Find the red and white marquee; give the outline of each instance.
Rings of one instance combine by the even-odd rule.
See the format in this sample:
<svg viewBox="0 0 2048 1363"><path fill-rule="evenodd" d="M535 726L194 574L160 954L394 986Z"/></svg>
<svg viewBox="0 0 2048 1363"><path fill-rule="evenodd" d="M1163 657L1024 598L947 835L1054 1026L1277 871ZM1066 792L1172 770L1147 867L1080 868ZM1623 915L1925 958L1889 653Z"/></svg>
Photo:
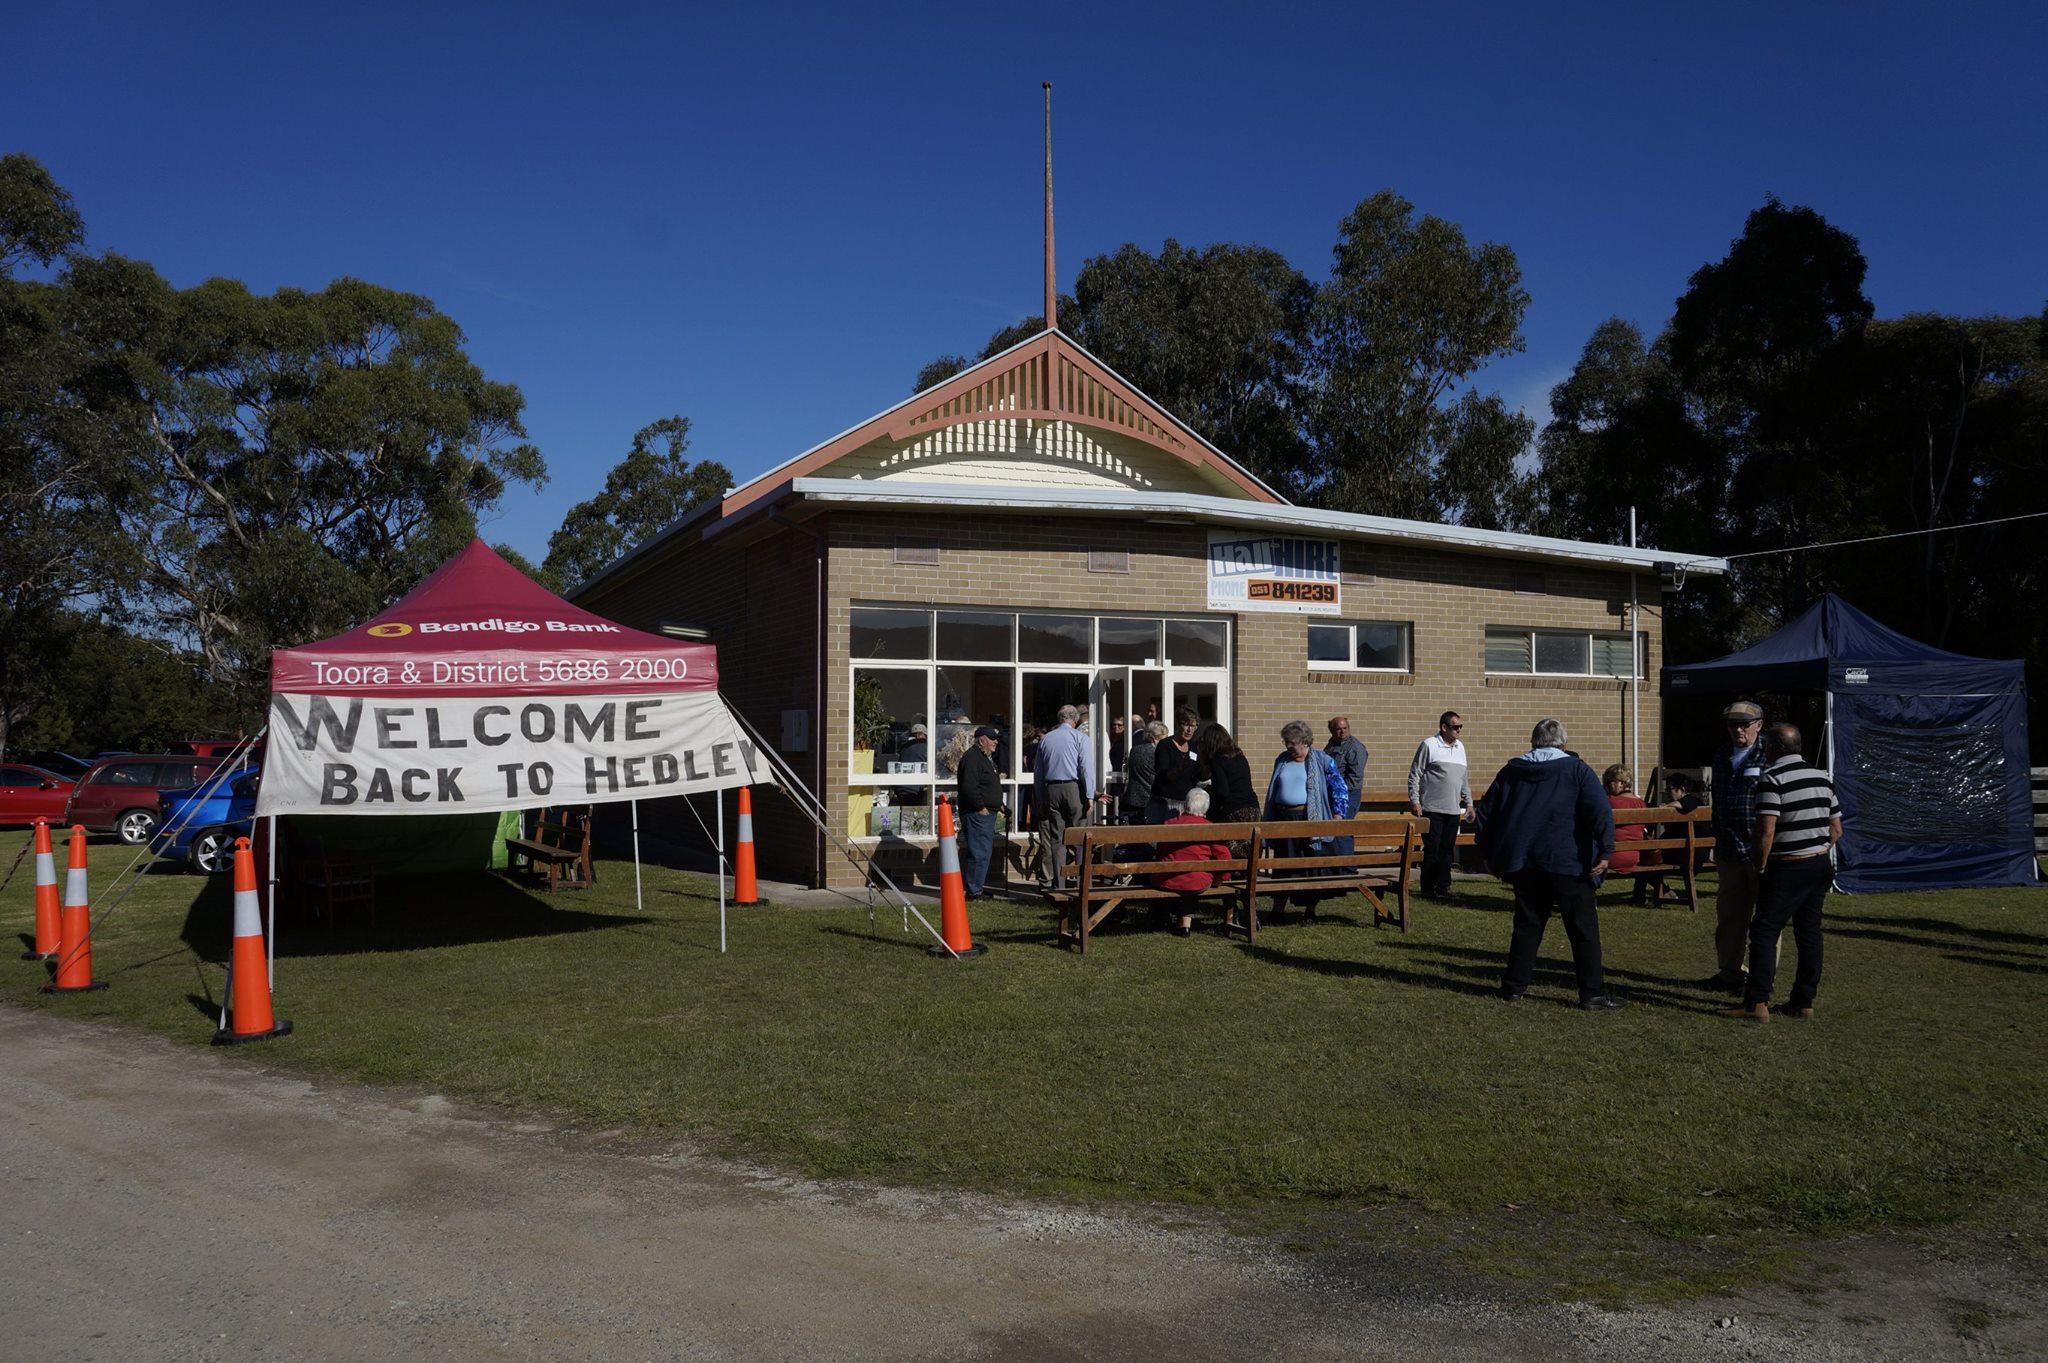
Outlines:
<svg viewBox="0 0 2048 1363"><path fill-rule="evenodd" d="M774 782L768 766L718 694L716 648L635 631L584 611L543 589L477 539L379 617L343 635L273 654L272 705L258 815L489 812L551 804L623 802Z"/></svg>

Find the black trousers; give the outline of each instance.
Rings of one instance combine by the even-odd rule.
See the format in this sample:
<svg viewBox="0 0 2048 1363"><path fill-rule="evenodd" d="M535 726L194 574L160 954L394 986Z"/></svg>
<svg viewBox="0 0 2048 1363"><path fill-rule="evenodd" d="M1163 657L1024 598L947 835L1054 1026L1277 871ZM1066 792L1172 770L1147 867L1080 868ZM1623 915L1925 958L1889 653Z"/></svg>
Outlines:
<svg viewBox="0 0 2048 1363"><path fill-rule="evenodd" d="M1450 894L1452 882L1452 869L1457 857L1457 842L1461 821L1460 815L1426 812L1429 825L1424 837L1420 892L1426 896L1444 896Z"/></svg>
<svg viewBox="0 0 2048 1363"><path fill-rule="evenodd" d="M1502 991L1509 994L1522 994L1529 986L1546 926L1553 912L1560 914L1570 943L1581 1001L1606 993L1595 899L1595 886L1583 875L1565 875L1527 868L1508 877L1515 894L1514 926Z"/></svg>
<svg viewBox="0 0 2048 1363"><path fill-rule="evenodd" d="M1798 956L1795 979L1786 1007L1794 1009L1813 1006L1823 970L1823 905L1832 883L1832 859L1824 854L1799 859L1770 861L1761 879L1750 935L1750 970L1744 998L1745 1007L1768 1002L1773 988L1780 935L1790 923Z"/></svg>

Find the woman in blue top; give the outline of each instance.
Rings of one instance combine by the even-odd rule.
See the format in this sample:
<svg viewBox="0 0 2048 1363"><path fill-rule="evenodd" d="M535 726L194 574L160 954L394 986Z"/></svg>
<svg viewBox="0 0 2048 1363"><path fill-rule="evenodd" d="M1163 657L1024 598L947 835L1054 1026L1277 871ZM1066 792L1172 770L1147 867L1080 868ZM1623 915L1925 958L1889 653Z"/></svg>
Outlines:
<svg viewBox="0 0 2048 1363"><path fill-rule="evenodd" d="M1294 720L1283 727L1281 734L1285 748L1275 761L1265 802L1265 818L1270 821L1321 821L1349 817L1349 789L1330 758L1314 746L1314 733L1304 721ZM1275 851L1281 857L1318 855L1317 839L1287 839ZM1306 894L1298 896L1304 908L1303 925L1315 925L1318 895ZM1290 895L1275 895L1271 913L1276 922L1289 904ZM1278 874L1311 875L1311 869Z"/></svg>

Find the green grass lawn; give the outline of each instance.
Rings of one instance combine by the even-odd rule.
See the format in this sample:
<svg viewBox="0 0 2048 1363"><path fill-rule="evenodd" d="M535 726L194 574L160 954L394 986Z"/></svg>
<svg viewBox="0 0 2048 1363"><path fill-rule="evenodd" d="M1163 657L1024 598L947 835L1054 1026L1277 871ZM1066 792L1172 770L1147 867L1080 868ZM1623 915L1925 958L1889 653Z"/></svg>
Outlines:
<svg viewBox="0 0 2048 1363"><path fill-rule="evenodd" d="M1625 888L1602 900L1608 979L1633 1006L1606 1016L1579 1013L1562 929L1554 922L1529 1000L1511 1007L1492 998L1510 928L1505 891L1474 881L1472 908L1417 907L1413 931L1375 930L1362 900L1325 904L1322 926L1263 930L1258 949L1200 929L1191 940L1111 923L1085 958L1054 947L1049 910L990 902L973 906L979 960L935 960L888 910L734 909L728 954L718 954L717 904L707 881L650 868L644 913L634 911L631 866L607 862L593 890L542 897L485 874L384 882L375 930L284 921L275 1002L296 1033L234 1053L245 1062L426 1089L660 1135L799 1172L995 1191L1187 1203L1287 1216L1395 1204L1456 1218L1515 1210L1687 1242L1764 1232L1773 1239L2025 1220L2038 1232L2048 1127L2048 894L2007 889L1831 899L1819 1017L1758 1027L1716 1017L1725 1000L1694 985L1712 969L1711 911L1629 908ZM226 886L175 871L150 877L95 925L94 967L109 991L55 999L36 994L45 967L18 962L4 996L19 1004L207 1044L222 987L230 918ZM0 899L25 939L33 923L27 867Z"/></svg>

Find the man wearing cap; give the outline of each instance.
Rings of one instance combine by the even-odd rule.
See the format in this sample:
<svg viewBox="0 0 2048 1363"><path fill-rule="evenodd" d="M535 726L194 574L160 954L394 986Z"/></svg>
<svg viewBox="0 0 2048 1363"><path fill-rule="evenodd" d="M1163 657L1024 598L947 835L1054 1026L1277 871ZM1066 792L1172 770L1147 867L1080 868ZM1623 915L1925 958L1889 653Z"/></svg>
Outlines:
<svg viewBox="0 0 2048 1363"><path fill-rule="evenodd" d="M962 756L958 766L958 800L963 819L966 850L963 866L964 889L969 898L978 898L982 894L992 851L996 814L1002 803L1002 789L994 757L1000 742L1000 731L988 725L975 729L973 744Z"/></svg>
<svg viewBox="0 0 2048 1363"><path fill-rule="evenodd" d="M1717 973L1708 979L1706 987L1740 993L1747 979L1747 951L1760 878L1752 856L1755 833L1755 791L1765 772L1766 762L1760 740L1764 715L1760 704L1743 699L1728 706L1722 714L1729 740L1713 757L1712 806L1718 876L1716 936Z"/></svg>
<svg viewBox="0 0 2048 1363"><path fill-rule="evenodd" d="M899 751L899 760L906 765L913 763L926 763L929 759L929 736L927 726L920 722L912 724L908 731L907 740Z"/></svg>

